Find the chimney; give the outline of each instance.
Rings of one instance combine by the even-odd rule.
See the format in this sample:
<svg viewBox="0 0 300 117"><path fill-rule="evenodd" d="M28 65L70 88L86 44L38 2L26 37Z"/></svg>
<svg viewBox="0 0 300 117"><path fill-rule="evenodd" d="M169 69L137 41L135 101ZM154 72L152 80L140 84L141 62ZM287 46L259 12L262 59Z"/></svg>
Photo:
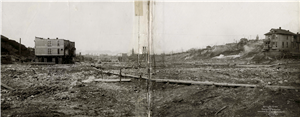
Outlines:
<svg viewBox="0 0 300 117"><path fill-rule="evenodd" d="M57 37L56 39L58 39Z"/></svg>
<svg viewBox="0 0 300 117"><path fill-rule="evenodd" d="M48 37L48 39L49 39L49 38Z"/></svg>
<svg viewBox="0 0 300 117"><path fill-rule="evenodd" d="M281 30L281 27L278 28Z"/></svg>

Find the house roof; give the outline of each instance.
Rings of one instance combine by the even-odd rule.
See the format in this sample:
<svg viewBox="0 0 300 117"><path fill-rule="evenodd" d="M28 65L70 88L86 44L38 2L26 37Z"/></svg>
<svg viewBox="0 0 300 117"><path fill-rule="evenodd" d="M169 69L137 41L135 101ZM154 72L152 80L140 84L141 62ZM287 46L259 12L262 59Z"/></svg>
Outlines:
<svg viewBox="0 0 300 117"><path fill-rule="evenodd" d="M234 45L238 43L236 43L226 43L226 45Z"/></svg>
<svg viewBox="0 0 300 117"><path fill-rule="evenodd" d="M71 42L72 43L76 43L74 42L69 40L63 39L55 38L50 40L57 40L57 39ZM38 39L42 39L47 40L51 38L46 39L48 38L36 37L34 38Z"/></svg>
<svg viewBox="0 0 300 117"><path fill-rule="evenodd" d="M270 30L271 31L265 34L266 35L278 34L289 35L295 35L295 33L291 32L288 30L281 29L279 26L279 29L273 29L273 28Z"/></svg>

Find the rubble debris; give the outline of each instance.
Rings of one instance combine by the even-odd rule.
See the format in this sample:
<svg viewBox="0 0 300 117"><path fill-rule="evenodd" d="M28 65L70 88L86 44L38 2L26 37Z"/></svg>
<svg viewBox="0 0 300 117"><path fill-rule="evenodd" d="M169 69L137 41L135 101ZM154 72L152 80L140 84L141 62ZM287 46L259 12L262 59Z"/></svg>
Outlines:
<svg viewBox="0 0 300 117"><path fill-rule="evenodd" d="M149 80L157 82L172 83L185 84L189 85L193 84L208 85L222 86L231 87L252 87L252 88L256 87L260 87L262 85L249 84L249 81L248 84L244 84L228 83L211 82L192 81L191 82L190 77L187 78L190 80L181 80L165 79L160 79L154 78L156 79L151 79ZM285 89L285 88L288 89L300 89L300 87L284 86L271 86L274 87L279 87ZM128 74L123 74L125 75L121 75L126 77L141 78L138 76ZM102 72L106 73L110 73L116 75L120 75L120 74L112 72L104 71ZM143 79L147 80L149 78L145 77L140 77ZM268 85L270 85L273 83L269 82L268 81ZM176 73L181 72L180 70L177 70ZM263 83L265 81L259 81ZM226 73L224 73L227 75L230 75ZM263 74L264 75L265 75L264 71ZM99 80L101 80L100 78ZM252 78L251 80L253 80ZM281 82L280 84L282 84Z"/></svg>
<svg viewBox="0 0 300 117"><path fill-rule="evenodd" d="M31 65L13 64L1 66L1 78L2 82L18 90L11 92L8 90L1 91L1 105L5 105L1 112L3 116L13 115L19 116L25 113L39 113L43 112L56 113L67 116L146 116L147 93L145 80L139 79L148 79L148 75L147 68L133 69L135 68L122 69L122 80L129 79L126 83L119 83L119 73L120 67L127 67L118 62L118 68L110 67L106 67L102 78L100 70L94 68L88 63L68 65ZM168 64L168 66L156 68L156 75L151 77L152 82L153 104L152 108L153 116L211 116L220 115L227 107L223 110L216 108L216 104L225 105L232 105L234 110L228 113L222 113L222 116L242 116L249 115L249 113L264 104L271 104L282 105L282 111L292 110L293 113L285 113L285 116L292 116L300 114L296 110L297 104L292 101L286 106L287 97L293 100L299 98L298 91L299 84L297 84L299 76L299 68L282 67L276 71L277 66L263 67L265 66L245 67L228 66L231 62L227 62L222 65L200 66L206 62L201 63L199 62ZM256 113L252 116L264 116L263 113ZM116 82L101 82L104 80L113 80ZM15 109L20 113L14 115ZM257 87L255 88L240 88L242 87ZM28 112L29 109L38 110ZM279 90L281 89L294 89L292 90ZM160 83L166 81L170 83ZM268 82L273 83L268 86ZM180 85L185 83L190 85ZM271 103L269 100L275 100ZM281 85L279 81L283 81ZM214 61L209 62L214 64Z"/></svg>
<svg viewBox="0 0 300 117"><path fill-rule="evenodd" d="M268 85L271 85L273 83L269 82L268 81Z"/></svg>
<svg viewBox="0 0 300 117"><path fill-rule="evenodd" d="M87 83L91 82L95 80L95 76L89 76L87 80L83 80L82 82Z"/></svg>
<svg viewBox="0 0 300 117"><path fill-rule="evenodd" d="M5 84L1 83L1 87L3 87L10 90L16 90L10 87Z"/></svg>

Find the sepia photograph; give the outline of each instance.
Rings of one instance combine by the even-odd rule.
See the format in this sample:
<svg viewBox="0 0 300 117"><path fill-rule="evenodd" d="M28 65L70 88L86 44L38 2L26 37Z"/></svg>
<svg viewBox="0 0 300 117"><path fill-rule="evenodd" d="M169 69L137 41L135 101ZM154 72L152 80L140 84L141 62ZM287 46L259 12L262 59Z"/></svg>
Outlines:
<svg viewBox="0 0 300 117"><path fill-rule="evenodd" d="M300 117L300 112L300 8L300 0L252 0L248 1L234 0L121 0L24 0L2 0L0 4L1 12L1 107L1 117L214 117L218 116L227 117Z"/></svg>

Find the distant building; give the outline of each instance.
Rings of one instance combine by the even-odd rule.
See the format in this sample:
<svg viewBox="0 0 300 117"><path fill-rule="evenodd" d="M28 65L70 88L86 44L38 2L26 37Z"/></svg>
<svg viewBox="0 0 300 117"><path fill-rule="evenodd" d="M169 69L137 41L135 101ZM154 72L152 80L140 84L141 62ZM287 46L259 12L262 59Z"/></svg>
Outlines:
<svg viewBox="0 0 300 117"><path fill-rule="evenodd" d="M34 61L41 62L54 62L59 64L66 63L73 63L73 60L76 55L76 53L75 42L72 42L68 40L62 39L57 39L59 38L53 39L46 39L39 37L35 37L35 52L36 60Z"/></svg>
<svg viewBox="0 0 300 117"><path fill-rule="evenodd" d="M206 49L209 50L213 47L210 46L207 46Z"/></svg>
<svg viewBox="0 0 300 117"><path fill-rule="evenodd" d="M142 54L147 54L148 52L147 53L147 48L148 47L144 46L143 45Z"/></svg>
<svg viewBox="0 0 300 117"><path fill-rule="evenodd" d="M135 55L134 50L133 48L132 51L131 56Z"/></svg>
<svg viewBox="0 0 300 117"><path fill-rule="evenodd" d="M35 49L31 47L28 47L28 49L30 53L30 55L34 55L35 53Z"/></svg>
<svg viewBox="0 0 300 117"><path fill-rule="evenodd" d="M115 58L113 58L112 57L111 62L119 62L119 60Z"/></svg>
<svg viewBox="0 0 300 117"><path fill-rule="evenodd" d="M148 59L147 54L148 56L148 51L146 46L143 46L141 59L143 60L141 61L147 61Z"/></svg>
<svg viewBox="0 0 300 117"><path fill-rule="evenodd" d="M118 57L118 61L123 62L124 62L128 61L128 57L127 53L122 53L122 56L120 57Z"/></svg>
<svg viewBox="0 0 300 117"><path fill-rule="evenodd" d="M246 38L241 38L239 43L241 43L246 44L248 41L248 39Z"/></svg>
<svg viewBox="0 0 300 117"><path fill-rule="evenodd" d="M215 45L211 48L216 49L223 49L227 47L224 45Z"/></svg>
<svg viewBox="0 0 300 117"><path fill-rule="evenodd" d="M281 27L278 28L280 29L271 29L270 32L269 32L265 34L264 47L263 51L283 51L295 53L296 51L296 53L300 52L300 48L299 47L300 45L299 34L296 34L288 30L281 29Z"/></svg>
<svg viewBox="0 0 300 117"><path fill-rule="evenodd" d="M238 44L236 43L226 43L226 45L231 46L236 46Z"/></svg>

